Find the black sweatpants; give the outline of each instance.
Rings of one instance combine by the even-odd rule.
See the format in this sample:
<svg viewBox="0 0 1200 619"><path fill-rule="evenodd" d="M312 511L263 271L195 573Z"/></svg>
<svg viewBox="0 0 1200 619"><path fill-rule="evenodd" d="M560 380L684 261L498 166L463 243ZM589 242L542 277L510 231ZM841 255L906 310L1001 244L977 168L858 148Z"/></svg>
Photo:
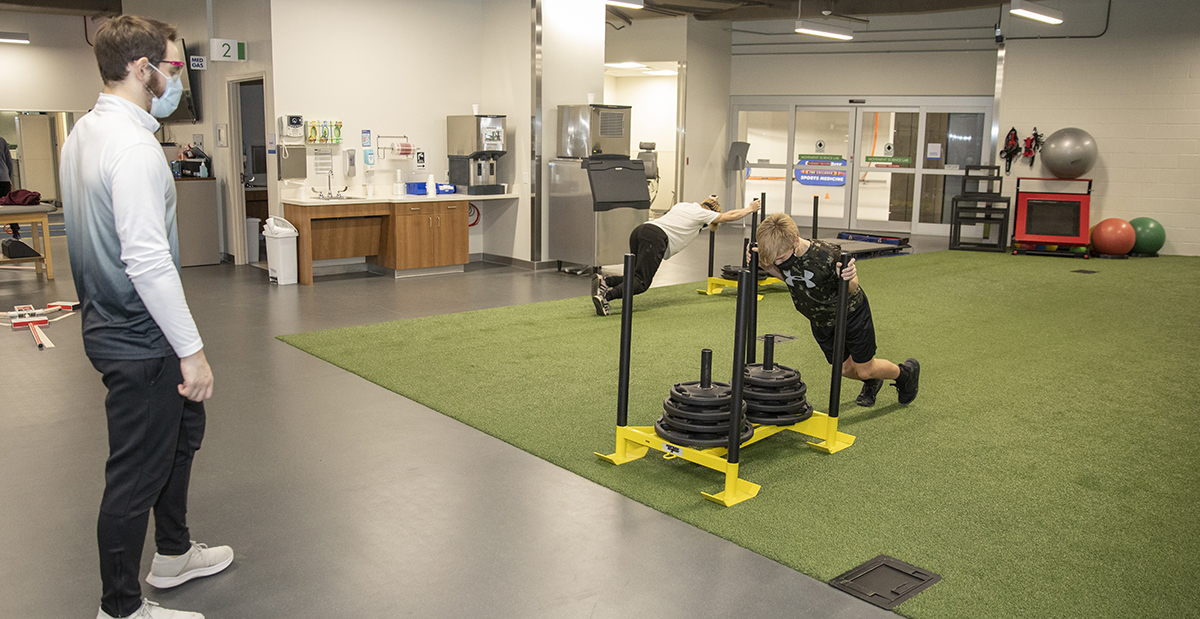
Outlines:
<svg viewBox="0 0 1200 619"><path fill-rule="evenodd" d="M105 401L110 452L105 471L106 484L98 518L97 533L103 589L101 608L112 617L124 617L135 611L141 604L139 569L151 508L155 515L157 552L166 555L180 555L190 550L190 535L186 522L188 486L193 455L200 447L206 425L203 403L188 401L178 393L177 386L183 382L179 358L171 356L140 360L115 360L91 359L93 366L101 373L108 392Z"/></svg>
<svg viewBox="0 0 1200 619"><path fill-rule="evenodd" d="M633 295L640 294L648 289L664 258L669 242L666 233L659 227L649 223L644 223L634 228L629 239L630 253L634 254ZM607 300L619 299L623 296L624 276L605 276L605 282L609 287Z"/></svg>

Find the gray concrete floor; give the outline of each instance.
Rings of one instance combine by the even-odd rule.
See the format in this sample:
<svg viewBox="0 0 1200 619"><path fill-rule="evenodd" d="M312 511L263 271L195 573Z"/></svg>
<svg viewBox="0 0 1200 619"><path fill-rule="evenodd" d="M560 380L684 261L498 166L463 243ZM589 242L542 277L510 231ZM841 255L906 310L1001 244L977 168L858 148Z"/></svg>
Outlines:
<svg viewBox="0 0 1200 619"><path fill-rule="evenodd" d="M227 265L183 269L183 282L216 377L216 394L208 405L208 431L196 461L191 490L190 524L195 538L208 544L232 544L237 559L225 573L161 592L144 585L144 594L168 607L203 612L209 619L327 617L624 617L646 614L662 617L770 616L860 618L893 616L806 576L624 497L275 340L276 335L587 295L588 278L475 263L461 274L397 280L363 273L319 278L313 287L270 285L263 270ZM0 372L6 387L0 408L0 589L5 617L93 617L100 602L95 526L107 452L102 383L82 351L79 315L53 323L46 331L57 348L38 352L27 332L0 332ZM0 268L0 307L75 299L64 239L53 239L57 278L50 282L29 270ZM663 265L655 285L702 280L706 274L707 242L699 242ZM719 236L718 266L737 260L743 230L727 225ZM945 239L914 241L918 249L944 249ZM152 537L144 553L143 577L153 551ZM580 312L593 312L590 301L580 299ZM448 369L449 380L470 380Z"/></svg>

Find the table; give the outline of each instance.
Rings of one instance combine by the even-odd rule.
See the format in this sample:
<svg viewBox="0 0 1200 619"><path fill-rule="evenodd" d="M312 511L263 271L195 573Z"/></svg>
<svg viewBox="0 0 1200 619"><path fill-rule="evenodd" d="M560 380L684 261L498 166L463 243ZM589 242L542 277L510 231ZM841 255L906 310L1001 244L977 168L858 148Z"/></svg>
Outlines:
<svg viewBox="0 0 1200 619"><path fill-rule="evenodd" d="M8 205L0 206L0 225L18 223L26 223L40 227L40 235L36 229L31 233L32 248L43 256L37 257L11 259L0 257L0 265L29 262L35 262L35 272L41 274L44 266L48 280L54 280L53 263L50 246L48 213L56 211L55 206L40 204L36 205Z"/></svg>

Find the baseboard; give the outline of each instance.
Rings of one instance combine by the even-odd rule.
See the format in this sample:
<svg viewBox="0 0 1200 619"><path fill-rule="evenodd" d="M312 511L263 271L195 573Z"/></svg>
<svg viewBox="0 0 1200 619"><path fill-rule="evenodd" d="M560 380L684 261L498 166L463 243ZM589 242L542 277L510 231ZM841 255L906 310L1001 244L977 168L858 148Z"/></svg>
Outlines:
<svg viewBox="0 0 1200 619"><path fill-rule="evenodd" d="M485 253L477 255L480 256L479 261L537 271L557 268L557 261L541 261L535 262L517 259L513 257ZM474 257L471 261L475 261Z"/></svg>

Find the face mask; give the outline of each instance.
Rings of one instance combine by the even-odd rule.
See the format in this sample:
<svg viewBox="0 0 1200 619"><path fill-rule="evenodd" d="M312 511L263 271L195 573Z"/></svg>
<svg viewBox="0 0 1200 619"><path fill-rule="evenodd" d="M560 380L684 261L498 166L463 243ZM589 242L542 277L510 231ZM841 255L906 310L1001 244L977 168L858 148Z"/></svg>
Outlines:
<svg viewBox="0 0 1200 619"><path fill-rule="evenodd" d="M162 96L155 96L152 90L150 91L153 97L151 103L150 114L157 118L165 118L173 113L176 109L180 100L182 92L182 86L180 76L169 77L158 69L152 66L154 70L160 73L166 80L166 85Z"/></svg>
<svg viewBox="0 0 1200 619"><path fill-rule="evenodd" d="M781 271L787 271L793 268L796 264L798 260L798 256L793 252L792 256L786 260L778 264L777 267Z"/></svg>

